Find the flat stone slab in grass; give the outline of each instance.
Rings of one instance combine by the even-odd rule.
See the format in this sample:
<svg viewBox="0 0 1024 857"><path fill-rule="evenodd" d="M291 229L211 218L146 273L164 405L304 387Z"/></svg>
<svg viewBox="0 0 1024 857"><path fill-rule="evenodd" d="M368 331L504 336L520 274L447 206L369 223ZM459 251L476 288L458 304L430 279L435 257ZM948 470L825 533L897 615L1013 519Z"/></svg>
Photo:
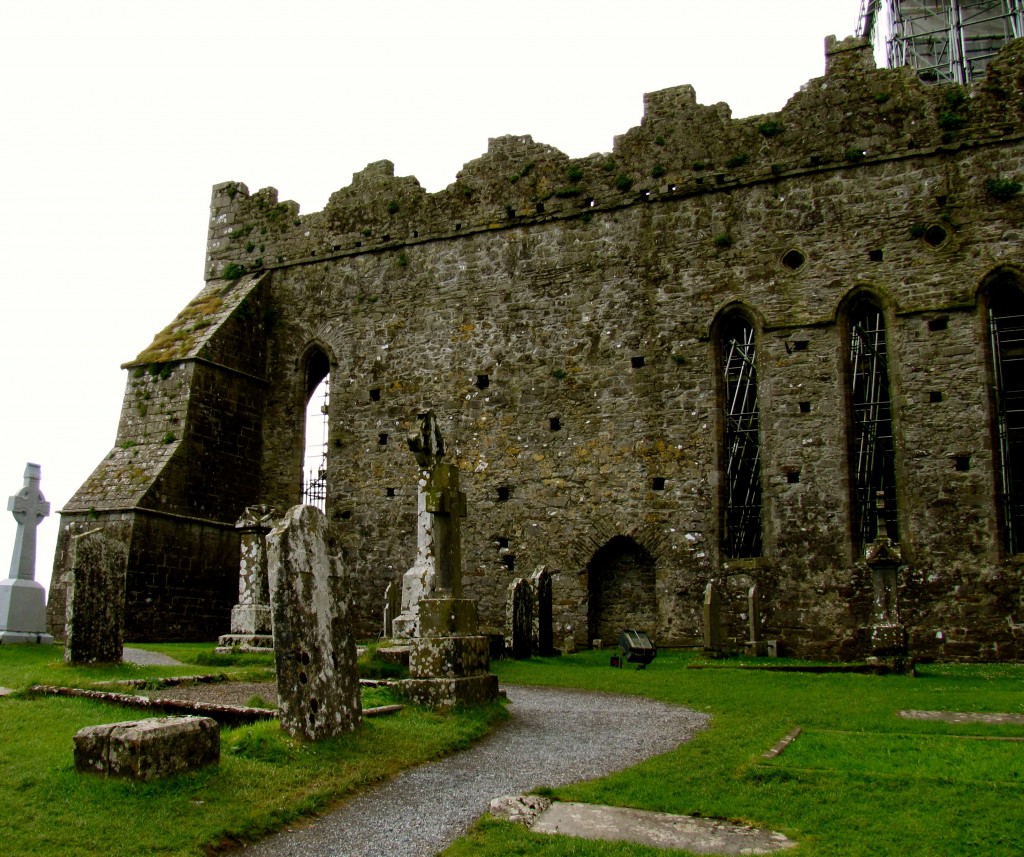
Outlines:
<svg viewBox="0 0 1024 857"><path fill-rule="evenodd" d="M219 762L220 748L219 727L212 718L187 716L155 718L106 724L83 728L74 737L75 770L140 780L151 780L186 772Z"/></svg>
<svg viewBox="0 0 1024 857"><path fill-rule="evenodd" d="M537 833L558 833L587 840L601 840L617 842L633 842L658 848L684 849L699 854L772 854L783 849L796 847L797 843L780 833L711 818L703 818L619 807L604 807L591 804L556 803L540 814L530 829Z"/></svg>
<svg viewBox="0 0 1024 857"><path fill-rule="evenodd" d="M944 711L905 710L898 712L900 716L906 719L929 720L957 723L1024 724L1024 715L1008 713L987 713Z"/></svg>
<svg viewBox="0 0 1024 857"><path fill-rule="evenodd" d="M780 833L714 819L676 815L626 808L564 802L555 802L539 815L531 827L532 832L566 835L593 840L627 841L659 848L687 850L695 853L731 855L766 854L794 847L798 844Z"/></svg>

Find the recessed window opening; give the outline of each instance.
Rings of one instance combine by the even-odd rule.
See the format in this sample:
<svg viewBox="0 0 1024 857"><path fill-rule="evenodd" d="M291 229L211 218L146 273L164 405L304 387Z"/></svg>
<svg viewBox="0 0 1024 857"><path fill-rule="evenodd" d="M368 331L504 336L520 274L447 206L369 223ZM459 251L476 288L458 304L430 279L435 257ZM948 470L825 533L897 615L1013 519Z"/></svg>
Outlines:
<svg viewBox="0 0 1024 857"><path fill-rule="evenodd" d="M991 291L988 303L988 320L993 377L993 394L996 429L996 487L1004 550L1010 554L1020 553L1024 547L1024 294L1014 282L1004 282Z"/></svg>
<svg viewBox="0 0 1024 857"><path fill-rule="evenodd" d="M306 368L306 404L301 485L301 497L304 504L312 505L324 512L326 507L328 460L329 410L329 360L322 350L317 349L308 358Z"/></svg>
<svg viewBox="0 0 1024 857"><path fill-rule="evenodd" d="M946 229L936 224L927 228L923 236L925 243L932 247L937 247L944 243L947 237Z"/></svg>
<svg viewBox="0 0 1024 857"><path fill-rule="evenodd" d="M723 322L719 341L723 420L724 490L721 520L723 553L732 558L760 556L762 549L762 502L757 378L754 328L745 317L735 314Z"/></svg>
<svg viewBox="0 0 1024 857"><path fill-rule="evenodd" d="M486 374L478 374L476 379L475 386L479 389L483 390L489 388L489 376Z"/></svg>
<svg viewBox="0 0 1024 857"><path fill-rule="evenodd" d="M856 548L860 551L878 536L877 498L880 492L884 499L884 514L888 538L898 542L896 483L892 417L885 321L880 306L866 299L853 308L849 317L849 398L851 413L852 524Z"/></svg>
<svg viewBox="0 0 1024 857"><path fill-rule="evenodd" d="M784 267L792 271L796 271L804 265L806 258L803 253L795 249L791 249L784 254L781 261Z"/></svg>

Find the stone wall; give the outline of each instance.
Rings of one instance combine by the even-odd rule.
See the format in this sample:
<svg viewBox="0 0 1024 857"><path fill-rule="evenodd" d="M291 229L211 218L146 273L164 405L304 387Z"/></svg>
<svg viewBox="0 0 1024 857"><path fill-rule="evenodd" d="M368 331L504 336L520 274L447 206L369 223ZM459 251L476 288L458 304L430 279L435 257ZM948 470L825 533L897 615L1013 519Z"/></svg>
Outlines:
<svg viewBox="0 0 1024 857"><path fill-rule="evenodd" d="M923 86L909 70L875 70L866 45L828 41L825 77L810 81L778 114L732 121L727 105L701 106L689 86L646 95L643 123L615 140L613 153L574 160L527 137L500 137L445 190L428 195L412 177L397 178L387 161L369 165L320 212L305 215L270 188L251 194L236 181L214 187L205 295L251 293L252 337L230 338L225 317L242 326L239 310L222 311L207 342L225 363L241 352L252 409L230 410L197 377L199 363L158 348L135 363L173 367L194 415L176 449L151 449L146 500L178 513L233 521L252 502L287 508L298 500L308 355L323 351L332 366L327 518L352 575L361 636L376 634L385 586L399 579L415 556L415 471L404 443L423 407L434 408L461 472L470 510L463 529L465 595L479 599L482 628L500 633L508 583L542 564L553 574L555 638L588 643L589 563L613 538L631 538L653 564L657 623L646 629L658 645L699 645L703 589L712 577L723 587L723 634L739 647L746 636L746 591L757 581L765 611L764 633L806 656L857 657L867 652L872 583L851 539L844 310L860 291L872 294L884 309L889 338L901 543L907 566L900 594L914 652L928 657L1017 658L1021 591L1019 561L998 548L987 339L977 291L992 271L1024 269L1021 198L997 199L990 183L1024 178L1024 43L1006 47L976 90ZM729 561L720 550L721 405L716 356L716 319L740 307L756 329L761 425L764 555ZM238 455L221 468L218 499L188 487L193 466L215 469L222 454ZM124 462L122 449L73 502L77 509L118 482L102 474ZM236 453L237 425L262 432ZM119 444L133 431L123 415Z"/></svg>

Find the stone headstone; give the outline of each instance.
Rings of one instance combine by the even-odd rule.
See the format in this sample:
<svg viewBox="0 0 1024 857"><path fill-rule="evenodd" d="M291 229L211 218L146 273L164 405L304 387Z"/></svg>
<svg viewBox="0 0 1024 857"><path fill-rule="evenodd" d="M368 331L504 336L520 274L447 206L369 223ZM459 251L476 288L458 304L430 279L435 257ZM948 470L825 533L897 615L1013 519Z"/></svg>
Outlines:
<svg viewBox="0 0 1024 857"><path fill-rule="evenodd" d="M755 583L748 589L748 615L749 637L746 647L746 653L753 656L762 657L767 654L767 643L763 640L760 590Z"/></svg>
<svg viewBox="0 0 1024 857"><path fill-rule="evenodd" d="M361 704L349 587L338 558L330 553L327 543L327 520L313 505L294 506L266 537L281 727L291 734L314 740L353 731L361 722Z"/></svg>
<svg viewBox="0 0 1024 857"><path fill-rule="evenodd" d="M574 635L570 633L565 636L562 649L565 654L574 654L577 652L577 648Z"/></svg>
<svg viewBox="0 0 1024 857"><path fill-rule="evenodd" d="M506 602L506 652L514 659L525 659L531 657L533 621L533 593L529 583L523 578L517 578L508 586Z"/></svg>
<svg viewBox="0 0 1024 857"><path fill-rule="evenodd" d="M554 654L553 633L553 599L551 574L547 571L545 567L541 566L529 577L533 596L533 621L532 644L534 653L540 656L548 657Z"/></svg>
<svg viewBox="0 0 1024 857"><path fill-rule="evenodd" d="M419 470L417 500L417 555L413 565L404 575L400 615L393 621L393 636L415 636L420 633L418 621L421 600L440 594L445 597L462 598L460 518L466 516L466 498L459 488L459 472L456 466L444 462L445 446L435 414L429 410L419 415L420 429L408 437L408 445L415 456Z"/></svg>
<svg viewBox="0 0 1024 857"><path fill-rule="evenodd" d="M97 528L71 536L69 549L71 570L66 579L66 639L64 660L73 664L120 662L122 658L125 611L125 588L127 553L123 541L110 537L102 527Z"/></svg>
<svg viewBox="0 0 1024 857"><path fill-rule="evenodd" d="M400 583L392 582L387 585L384 596L384 607L383 638L390 639L394 633L393 623L401 611L402 587Z"/></svg>
<svg viewBox="0 0 1024 857"><path fill-rule="evenodd" d="M19 643L53 643L53 637L46 633L45 590L35 579L36 533L37 526L50 512L50 506L39 489L41 469L38 464L27 463L24 475L24 487L9 499L8 508L17 520L17 529L10 570L9 578L0 582L0 644Z"/></svg>
<svg viewBox="0 0 1024 857"><path fill-rule="evenodd" d="M243 651L268 651L273 648L272 627L266 547L266 537L274 523L276 512L272 507L263 505L248 506L235 526L240 532L239 599L231 613L230 634L219 637L217 650L222 652L237 649Z"/></svg>
<svg viewBox="0 0 1024 857"><path fill-rule="evenodd" d="M219 726L214 719L207 717L185 716L152 718L92 726L81 729L74 737L74 756L76 771L147 781L190 771L219 762L220 752Z"/></svg>
<svg viewBox="0 0 1024 857"><path fill-rule="evenodd" d="M720 616L721 610L719 592L713 581L709 581L705 590L703 606L703 648L705 653L716 655L722 652L722 640Z"/></svg>
<svg viewBox="0 0 1024 857"><path fill-rule="evenodd" d="M907 632L900 618L898 595L899 573L903 560L901 548L888 536L886 522L884 492L879 491L876 499L877 531L876 539L865 548L865 560L872 573L873 603L871 634L872 657L890 659L892 667L898 671L908 671L913 667L908 658Z"/></svg>

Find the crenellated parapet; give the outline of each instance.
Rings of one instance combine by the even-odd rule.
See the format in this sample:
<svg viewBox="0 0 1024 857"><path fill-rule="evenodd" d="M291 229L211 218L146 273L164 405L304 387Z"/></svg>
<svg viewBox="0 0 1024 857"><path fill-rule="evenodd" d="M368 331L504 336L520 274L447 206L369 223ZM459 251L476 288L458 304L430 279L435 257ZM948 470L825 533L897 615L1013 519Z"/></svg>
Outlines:
<svg viewBox="0 0 1024 857"><path fill-rule="evenodd" d="M243 183L225 182L213 188L206 271L207 278L235 278L244 273L341 256L390 249L465 234L515 227L547 219L587 218L600 211L729 190L744 185L999 142L1024 135L1024 43L1012 41L990 65L986 79L973 88L923 85L910 69L875 69L869 43L851 37L842 41L826 39L826 74L807 83L779 112L736 120L726 104L700 105L690 85L645 94L642 124L615 138L613 152L574 159L525 135L491 138L485 155L466 164L449 187L428 194L414 177L397 177L392 162L380 160L354 175L351 185L334 193L323 211L302 215L294 201L280 202L273 187L251 194Z"/></svg>

